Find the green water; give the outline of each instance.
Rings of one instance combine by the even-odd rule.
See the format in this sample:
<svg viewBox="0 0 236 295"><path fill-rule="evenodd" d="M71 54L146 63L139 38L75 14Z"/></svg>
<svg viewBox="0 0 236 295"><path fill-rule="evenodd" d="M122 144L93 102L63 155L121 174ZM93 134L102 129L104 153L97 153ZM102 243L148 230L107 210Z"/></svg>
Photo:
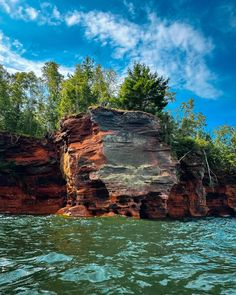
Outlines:
<svg viewBox="0 0 236 295"><path fill-rule="evenodd" d="M69 219L55 216L41 217L30 217L0 216L0 294L89 294L182 294L236 294L236 219L220 219L222 218L188 221L153 221L137 220L119 217L115 218Z"/></svg>

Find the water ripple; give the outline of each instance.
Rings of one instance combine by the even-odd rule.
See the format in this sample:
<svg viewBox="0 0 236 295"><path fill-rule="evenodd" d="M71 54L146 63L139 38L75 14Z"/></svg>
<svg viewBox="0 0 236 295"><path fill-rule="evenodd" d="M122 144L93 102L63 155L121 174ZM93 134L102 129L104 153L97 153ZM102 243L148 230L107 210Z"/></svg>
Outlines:
<svg viewBox="0 0 236 295"><path fill-rule="evenodd" d="M8 216L0 215L0 239L0 294L34 295L43 294L92 294L195 294L214 294L231 295L236 293L236 220L231 218L212 218L197 220L171 221L160 221L156 222L118 217L113 218L67 219L55 216L40 217L26 216Z"/></svg>

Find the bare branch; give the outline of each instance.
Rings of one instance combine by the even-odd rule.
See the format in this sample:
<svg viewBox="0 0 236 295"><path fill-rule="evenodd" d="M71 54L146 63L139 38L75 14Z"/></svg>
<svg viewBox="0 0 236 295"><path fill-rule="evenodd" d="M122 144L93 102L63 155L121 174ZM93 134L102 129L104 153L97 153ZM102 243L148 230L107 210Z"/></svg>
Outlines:
<svg viewBox="0 0 236 295"><path fill-rule="evenodd" d="M206 153L204 149L203 148L203 152L204 154L207 167L209 179L209 184L212 189L214 187L213 184L212 180L210 167L208 161Z"/></svg>
<svg viewBox="0 0 236 295"><path fill-rule="evenodd" d="M191 151L192 153L192 150L191 150L189 151L182 156L178 161L179 164Z"/></svg>

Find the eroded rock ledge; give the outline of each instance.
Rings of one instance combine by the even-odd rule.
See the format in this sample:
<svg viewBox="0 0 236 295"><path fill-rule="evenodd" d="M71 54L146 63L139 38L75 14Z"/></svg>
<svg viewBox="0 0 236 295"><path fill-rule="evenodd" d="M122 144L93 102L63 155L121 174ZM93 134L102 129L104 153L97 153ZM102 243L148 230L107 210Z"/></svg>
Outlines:
<svg viewBox="0 0 236 295"><path fill-rule="evenodd" d="M5 133L0 133L0 213L7 213L45 214L54 213L85 217L111 215L117 214L139 218L161 219L167 217L173 218L235 215L236 209L236 175L217 175L214 186L210 186L207 172L202 154L188 154L179 164L171 155L170 148L161 142L159 121L154 116L141 112L125 112L98 107L94 109L90 109L87 113L68 117L61 122L61 129L52 140L45 139L41 141L26 137L13 137Z"/></svg>

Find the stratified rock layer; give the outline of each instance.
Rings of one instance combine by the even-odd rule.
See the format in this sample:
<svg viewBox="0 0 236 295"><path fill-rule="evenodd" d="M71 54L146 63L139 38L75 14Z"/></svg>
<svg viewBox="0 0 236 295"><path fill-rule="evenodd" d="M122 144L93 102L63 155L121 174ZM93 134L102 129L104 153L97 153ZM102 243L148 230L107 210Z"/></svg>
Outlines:
<svg viewBox="0 0 236 295"><path fill-rule="evenodd" d="M171 158L170 149L160 141L160 128L158 120L154 116L140 112L128 112L111 110L103 108L97 108L92 110L87 114L69 117L62 122L61 133L58 138L61 145L61 166L67 181L67 187L68 201L67 206L59 212L77 216L88 216L117 214L141 218L164 218L167 214L167 203L169 192L176 181L175 168L175 161Z"/></svg>
<svg viewBox="0 0 236 295"><path fill-rule="evenodd" d="M87 113L68 117L62 121L60 130L53 139L47 139L37 140L29 137L15 136L5 133L0 133L0 213L29 214L46 214L55 213L81 217L123 215L137 218L162 219L166 217L175 218L215 216L235 216L236 208L236 172L226 175L221 171L208 171L204 152L188 152L179 163L172 157L170 149L161 141L159 120L155 117L144 112L119 111L99 107L94 109L90 109Z"/></svg>
<svg viewBox="0 0 236 295"><path fill-rule="evenodd" d="M27 214L47 214L54 213L65 204L66 192L65 182L61 173L57 154L54 143L48 140L37 140L29 137L19 136L15 136L5 133L0 133L0 213Z"/></svg>
<svg viewBox="0 0 236 295"><path fill-rule="evenodd" d="M194 217L217 216L235 216L236 210L236 173L229 174L225 175L222 171L216 171L217 175L211 171L208 171L205 158L204 153L199 151L198 153L194 152L190 153L182 160L178 169L179 175L179 182L173 186L168 201L168 216L173 218Z"/></svg>

